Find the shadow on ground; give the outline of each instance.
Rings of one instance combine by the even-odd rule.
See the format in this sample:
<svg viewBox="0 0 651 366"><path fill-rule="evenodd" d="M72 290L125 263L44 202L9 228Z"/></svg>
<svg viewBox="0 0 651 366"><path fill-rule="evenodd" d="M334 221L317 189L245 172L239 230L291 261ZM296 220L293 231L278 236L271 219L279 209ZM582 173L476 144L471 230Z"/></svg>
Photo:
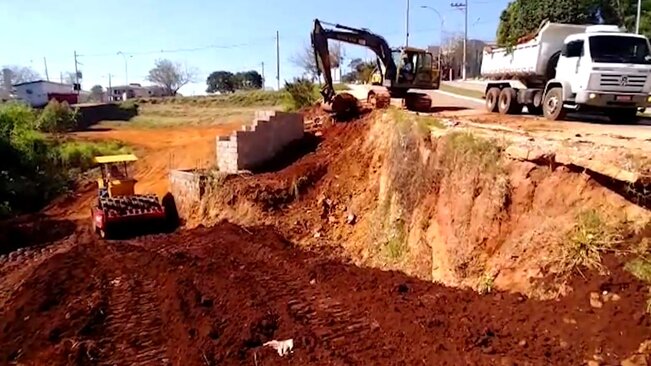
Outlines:
<svg viewBox="0 0 651 366"><path fill-rule="evenodd" d="M31 247L63 239L73 233L77 226L75 222L70 220L58 220L42 217L37 217L28 222L19 222L16 220L10 220L0 223L0 255L9 253L18 249Z"/></svg>

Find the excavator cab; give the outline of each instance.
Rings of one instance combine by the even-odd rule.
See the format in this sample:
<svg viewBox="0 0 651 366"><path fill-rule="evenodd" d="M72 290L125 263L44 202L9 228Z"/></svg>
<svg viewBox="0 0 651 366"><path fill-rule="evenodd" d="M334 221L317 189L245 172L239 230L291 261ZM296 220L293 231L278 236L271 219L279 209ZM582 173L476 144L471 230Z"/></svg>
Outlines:
<svg viewBox="0 0 651 366"><path fill-rule="evenodd" d="M434 59L431 53L425 50L416 48L406 47L392 50L392 56L399 70L396 76L396 80L393 80L392 87L396 89L438 89L440 82L440 73L434 62Z"/></svg>

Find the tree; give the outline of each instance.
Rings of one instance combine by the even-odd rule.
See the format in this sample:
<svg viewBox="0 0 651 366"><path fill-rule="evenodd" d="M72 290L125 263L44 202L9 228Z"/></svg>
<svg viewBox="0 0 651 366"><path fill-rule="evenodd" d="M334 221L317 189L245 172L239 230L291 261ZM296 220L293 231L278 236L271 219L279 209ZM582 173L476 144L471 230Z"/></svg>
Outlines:
<svg viewBox="0 0 651 366"><path fill-rule="evenodd" d="M290 58L290 62L303 70L305 76L309 78L313 81L318 77L319 71L317 67L314 51L311 44L307 44L296 54ZM337 42L330 42L329 45L330 60L332 68L339 68L343 60L341 43Z"/></svg>
<svg viewBox="0 0 651 366"><path fill-rule="evenodd" d="M349 62L348 67L353 70L342 76L342 82L353 82L357 81L364 82L368 82L376 68L376 63L371 61L365 61L360 58L355 58Z"/></svg>
<svg viewBox="0 0 651 366"><path fill-rule="evenodd" d="M63 83L68 84L75 84L77 81L77 77L75 73L76 72L72 72L68 71L63 73Z"/></svg>
<svg viewBox="0 0 651 366"><path fill-rule="evenodd" d="M103 87L100 85L94 85L90 90L90 99L94 101L100 102L103 100L103 96L104 92Z"/></svg>
<svg viewBox="0 0 651 366"><path fill-rule="evenodd" d="M637 5L637 0L515 0L508 4L507 8L501 13L497 34L497 43L502 46L514 45L524 37L529 37L537 31L542 21L547 20L554 22L577 24L597 24L601 23L623 25L630 31L634 30ZM651 34L651 0L642 0L643 7L641 23L641 32L647 35Z"/></svg>
<svg viewBox="0 0 651 366"><path fill-rule="evenodd" d="M222 93L229 92L234 92L236 89L236 83L235 76L233 73L226 71L215 71L210 74L207 78L206 82L208 86L206 90L207 93L213 93L218 92Z"/></svg>
<svg viewBox="0 0 651 366"><path fill-rule="evenodd" d="M263 86L263 78L258 72L254 70L243 72L239 72L235 74L236 88L239 89L261 89Z"/></svg>
<svg viewBox="0 0 651 366"><path fill-rule="evenodd" d="M35 70L29 67L23 67L15 65L11 65L2 67L3 74L7 73L9 77L9 80L12 85L15 84L33 81L39 80L42 77Z"/></svg>
<svg viewBox="0 0 651 366"><path fill-rule="evenodd" d="M196 74L193 70L184 69L181 64L172 62L172 61L165 59L160 59L155 62L155 67L148 72L147 80L163 88L168 96L175 96L178 90L185 85L193 81Z"/></svg>

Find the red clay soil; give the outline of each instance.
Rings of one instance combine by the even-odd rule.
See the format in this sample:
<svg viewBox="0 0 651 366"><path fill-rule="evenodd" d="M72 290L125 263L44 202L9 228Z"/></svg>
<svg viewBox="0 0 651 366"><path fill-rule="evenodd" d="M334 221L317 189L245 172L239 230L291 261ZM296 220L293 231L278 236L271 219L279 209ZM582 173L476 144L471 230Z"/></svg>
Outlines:
<svg viewBox="0 0 651 366"><path fill-rule="evenodd" d="M295 145L287 148L285 154L281 154L275 161L265 165L274 171L248 176L235 176L228 180L232 187L234 200L240 199L249 200L261 205L264 209L272 211L282 208L296 199L298 192L303 200L309 197L309 189L316 184L325 184L321 180L324 176L335 177L341 172L335 169L347 169L360 163L367 164L371 162L360 156L349 164L331 164L336 160L341 160L341 152L345 149L357 148L361 151L361 147L370 125L365 123L367 118L373 118L368 116L354 122L348 123L337 123L321 130L322 135L317 137L309 134ZM360 172L367 170L359 168ZM350 177L351 173L344 176Z"/></svg>
<svg viewBox="0 0 651 366"><path fill-rule="evenodd" d="M575 292L558 301L539 302L504 293L481 295L417 280L396 272L386 272L329 261L319 253L302 251L268 228L241 228L226 222L210 228L198 228L169 235L147 236L121 242L99 242L86 229L53 245L67 249L28 257L32 269L20 282L8 283L13 277L2 270L23 257L0 263L0 286L12 289L3 295L0 305L0 364L49 365L336 365L578 365L598 354L608 364L615 364L635 352L641 342L651 337L650 320L643 310L647 295L644 286L621 271L606 277L591 275L574 283ZM283 358L270 349L261 346L265 341L294 339L294 353ZM589 302L590 293L604 291L618 294L622 300L605 302L601 308L592 308Z"/></svg>

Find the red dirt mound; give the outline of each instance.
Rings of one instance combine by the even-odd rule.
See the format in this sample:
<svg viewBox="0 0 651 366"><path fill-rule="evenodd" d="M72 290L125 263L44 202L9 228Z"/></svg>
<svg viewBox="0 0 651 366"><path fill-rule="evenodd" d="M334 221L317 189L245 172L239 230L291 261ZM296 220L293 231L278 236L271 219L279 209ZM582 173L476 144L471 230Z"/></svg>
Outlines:
<svg viewBox="0 0 651 366"><path fill-rule="evenodd" d="M346 123L338 123L323 129L318 147L279 171L253 175L254 176L238 176L228 180L234 193L233 200L241 199L250 200L261 205L264 209L272 211L278 209L291 202L300 194L304 193L325 175L333 176L337 175L337 171L332 171L332 161L339 158L343 149L361 145L368 130L369 126L364 118L354 122ZM313 135L309 135L306 139L313 139ZM289 148L293 151L297 149L294 147Z"/></svg>
<svg viewBox="0 0 651 366"><path fill-rule="evenodd" d="M558 301L536 302L517 295L501 293L483 295L416 280L396 272L387 272L328 261L318 254L301 251L268 228L241 228L225 222L210 228L199 228L166 236L158 235L120 242L98 242L90 235L78 236L79 244L37 266L20 286L16 285L0 312L0 363L63 365L67 364L136 365L166 364L179 365L270 365L275 364L308 365L399 365L429 364L444 365L577 365L596 356L611 364L629 356L651 333L648 316L642 311L646 295L643 286L626 274L618 271L608 278L592 275L574 285L581 289ZM294 352L283 360L273 351L261 346L265 341L294 339ZM612 294L598 307L590 306L590 292Z"/></svg>

